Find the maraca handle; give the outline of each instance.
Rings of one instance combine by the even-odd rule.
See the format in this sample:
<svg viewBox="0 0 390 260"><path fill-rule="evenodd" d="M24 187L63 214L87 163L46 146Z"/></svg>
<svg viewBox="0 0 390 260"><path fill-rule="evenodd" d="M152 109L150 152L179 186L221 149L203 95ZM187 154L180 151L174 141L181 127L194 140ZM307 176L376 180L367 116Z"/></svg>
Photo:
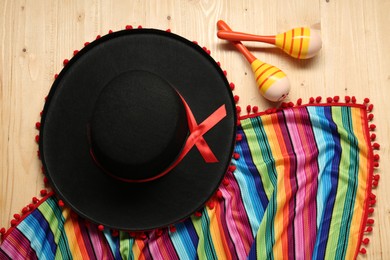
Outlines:
<svg viewBox="0 0 390 260"><path fill-rule="evenodd" d="M247 60L250 64L251 63L257 58L239 41L233 41L231 42L237 49L237 50L241 52ZM219 30L230 31L232 31L230 27L222 20L220 20L217 22L217 26Z"/></svg>
<svg viewBox="0 0 390 260"><path fill-rule="evenodd" d="M257 41L266 43L271 44L275 44L275 36L263 36L250 34L239 32L231 31L222 30L218 31L217 36L221 39L223 39L231 41Z"/></svg>

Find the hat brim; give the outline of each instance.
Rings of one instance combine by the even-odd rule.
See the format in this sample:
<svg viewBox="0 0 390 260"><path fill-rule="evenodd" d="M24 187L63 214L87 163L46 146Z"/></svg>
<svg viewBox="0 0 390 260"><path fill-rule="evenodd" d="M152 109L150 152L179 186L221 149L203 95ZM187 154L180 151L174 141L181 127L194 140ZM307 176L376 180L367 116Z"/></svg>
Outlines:
<svg viewBox="0 0 390 260"><path fill-rule="evenodd" d="M64 68L54 82L46 101L42 115L39 147L44 168L51 185L58 196L80 216L113 229L138 231L159 228L181 221L202 207L211 197L218 187L229 165L234 147L236 118L235 103L226 78L223 72L214 60L199 46L173 33L152 29L136 29L121 31L109 34L89 44L74 56ZM87 133L87 126L91 118L95 102L106 83L122 72L135 69L153 72L171 83L183 97L191 108L196 120L200 123L219 107L225 103L227 116L205 134L204 138L219 161L218 163L206 163L195 146L174 169L162 178L146 183L127 183L114 179L101 170L94 162L90 155Z"/></svg>

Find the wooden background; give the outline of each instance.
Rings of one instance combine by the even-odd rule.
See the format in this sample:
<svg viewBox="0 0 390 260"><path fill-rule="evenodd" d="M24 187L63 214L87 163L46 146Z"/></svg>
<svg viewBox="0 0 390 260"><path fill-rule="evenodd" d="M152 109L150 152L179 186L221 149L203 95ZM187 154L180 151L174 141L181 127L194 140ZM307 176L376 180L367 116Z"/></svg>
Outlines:
<svg viewBox="0 0 390 260"><path fill-rule="evenodd" d="M250 68L241 55L228 44L216 37L216 22L222 18L235 30L258 34L275 34L297 26L309 26L322 31L323 47L319 55L311 60L299 61L289 57L279 50L257 43L248 43L255 56L284 70L290 79L292 86L290 100L295 102L300 96L306 103L311 96L355 96L360 103L368 96L375 105L374 111L377 128L377 141L381 144L380 165L381 180L376 192L378 199L374 215L375 220L374 231L370 238L367 255L359 258L376 259L390 259L390 197L387 190L390 183L390 177L385 171L390 168L389 147L390 127L388 111L390 111L390 0L289 0L257 1L219 0L178 0L88 1L0 0L0 226L8 227L13 214L18 212L44 187L37 154L35 122L40 121L39 114L43 105L43 99L49 91L55 73L61 71L63 59L71 57L73 50L81 48L84 42L91 41L99 34L106 34L109 29L119 30L128 25L165 29L169 28L174 32L208 47L215 59L220 61L228 73L228 79L236 84L236 93L241 97L240 104L244 109L247 104L256 105L262 110L274 106L262 98L256 88Z"/></svg>

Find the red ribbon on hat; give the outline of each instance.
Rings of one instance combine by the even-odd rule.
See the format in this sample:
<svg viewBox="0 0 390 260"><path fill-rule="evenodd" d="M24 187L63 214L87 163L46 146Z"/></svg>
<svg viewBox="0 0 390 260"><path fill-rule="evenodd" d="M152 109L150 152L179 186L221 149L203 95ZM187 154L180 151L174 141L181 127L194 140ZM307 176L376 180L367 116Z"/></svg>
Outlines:
<svg viewBox="0 0 390 260"><path fill-rule="evenodd" d="M189 106L182 96L180 96L184 105L186 112L189 129L190 134L189 135L180 154L176 159L169 167L159 174L150 178L137 180L132 180L116 176L104 169L99 163L96 159L91 148L90 153L94 161L107 173L111 176L119 180L126 182L136 183L145 182L151 181L159 178L165 175L178 165L192 148L196 146L206 163L214 163L218 162L218 160L205 140L203 136L206 133L227 116L225 104L222 105L216 110L200 124L197 123L195 118Z"/></svg>

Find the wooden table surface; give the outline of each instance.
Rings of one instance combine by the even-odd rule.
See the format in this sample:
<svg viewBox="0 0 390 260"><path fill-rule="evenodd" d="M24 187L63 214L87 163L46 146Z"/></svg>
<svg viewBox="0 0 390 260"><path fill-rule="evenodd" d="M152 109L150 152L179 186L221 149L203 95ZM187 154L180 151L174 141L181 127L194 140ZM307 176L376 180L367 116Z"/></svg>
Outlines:
<svg viewBox="0 0 390 260"><path fill-rule="evenodd" d="M241 55L226 42L217 38L216 21L224 19L234 30L257 34L273 35L298 26L306 26L321 30L323 47L319 55L312 59L299 61L274 48L258 43L246 43L255 56L282 69L289 77L292 87L289 99L295 102L299 97L307 102L310 97L355 96L360 103L365 97L369 97L374 106L377 141L381 144L380 157L381 180L375 192L378 198L374 215L375 220L374 231L369 237L371 241L367 248L367 255L359 258L376 259L390 259L390 197L387 189L390 184L390 175L385 172L390 166L389 148L390 126L389 120L390 102L390 0L319 0L313 1L297 0L283 1L250 0L240 1L236 0L206 1L197 0L111 1L88 1L0 0L0 226L8 227L14 213L19 212L44 186L37 151L35 123L40 120L39 113L53 80L53 75L61 70L63 59L71 57L73 50L82 48L84 42L91 41L99 34L106 34L110 29L119 30L128 25L167 29L207 47L215 59L219 60L228 73L228 79L235 83L241 106L256 105L262 110L276 105L264 100L256 88L250 67Z"/></svg>

